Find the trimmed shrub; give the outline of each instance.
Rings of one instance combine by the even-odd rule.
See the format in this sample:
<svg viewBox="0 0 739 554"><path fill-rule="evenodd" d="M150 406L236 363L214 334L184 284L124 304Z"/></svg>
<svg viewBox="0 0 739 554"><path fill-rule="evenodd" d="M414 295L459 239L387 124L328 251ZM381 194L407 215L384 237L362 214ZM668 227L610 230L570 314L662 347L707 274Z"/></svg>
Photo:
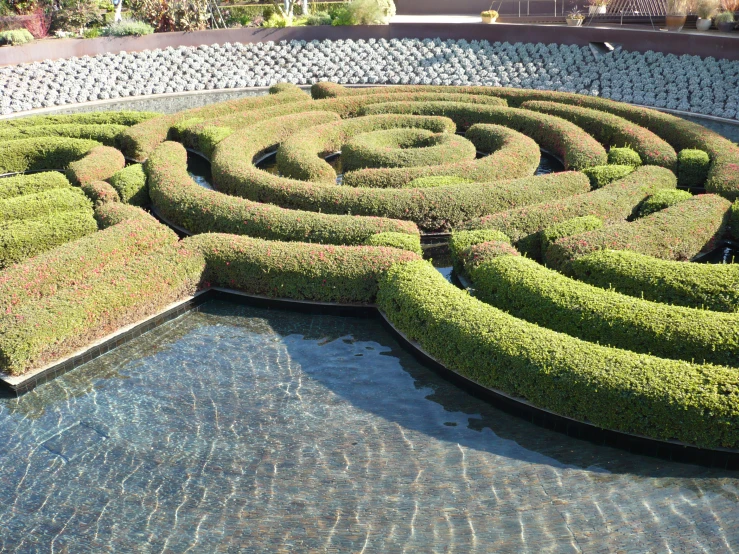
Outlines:
<svg viewBox="0 0 739 554"><path fill-rule="evenodd" d="M79 211L92 208L91 202L80 189L68 187L48 190L33 194L0 200L0 223L15 220L31 219L58 212Z"/></svg>
<svg viewBox="0 0 739 554"><path fill-rule="evenodd" d="M125 159L122 153L118 150L114 148L106 146L97 146L89 151L83 158L75 162L70 163L67 172L67 174L71 182L79 186L94 181L103 181L109 178L125 167Z"/></svg>
<svg viewBox="0 0 739 554"><path fill-rule="evenodd" d="M575 281L523 257L504 256L490 260L478 266L471 274L476 297L514 316L549 329L599 344L662 357L731 366L739 366L739 315L666 305L636 298Z"/></svg>
<svg viewBox="0 0 739 554"><path fill-rule="evenodd" d="M458 176L440 175L435 176L419 177L408 183L408 188L428 188L440 186L446 186L469 183L472 182L467 179Z"/></svg>
<svg viewBox="0 0 739 554"><path fill-rule="evenodd" d="M96 231L97 226L91 209L87 208L79 211L56 212L33 219L15 220L0 224L0 270L5 267Z"/></svg>
<svg viewBox="0 0 739 554"><path fill-rule="evenodd" d="M273 85L269 88L269 94L291 93L296 95L300 94L304 94L308 97L308 94L295 84L287 82L281 82Z"/></svg>
<svg viewBox="0 0 739 554"><path fill-rule="evenodd" d="M100 229L106 229L124 221L135 219L145 220L153 224L161 225L157 219L142 209L134 206L117 202L99 203L95 208L95 218Z"/></svg>
<svg viewBox="0 0 739 554"><path fill-rule="evenodd" d="M38 173L8 177L0 179L0 199L6 199L29 194L33 194L53 189L70 187L71 185L63 174L56 172L44 172Z"/></svg>
<svg viewBox="0 0 739 554"><path fill-rule="evenodd" d="M128 128L122 125L106 124L59 124L55 125L40 125L24 127L13 127L0 130L0 141L39 137L64 137L94 140L102 144L112 147L116 146L119 135Z"/></svg>
<svg viewBox="0 0 739 554"><path fill-rule="evenodd" d="M137 321L194 292L204 270L203 257L176 244L165 246L148 254L136 256L125 262L107 265L98 272L79 276L78 285L66 287L37 301L25 302L0 315L0 364L13 375L20 374L32 367L37 367L69 354L79 347L89 343L123 326Z"/></svg>
<svg viewBox="0 0 739 554"><path fill-rule="evenodd" d="M151 203L148 192L148 188L146 180L146 176L142 164L132 164L118 171L109 178L108 181L112 187L116 190L122 202L129 204L140 206L147 206Z"/></svg>
<svg viewBox="0 0 739 554"><path fill-rule="evenodd" d="M622 221L635 214L636 208L646 197L661 189L676 188L676 176L668 170L655 166L642 166L624 178L613 182L593 192L573 196L552 202L547 202L498 213L469 221L464 225L465 229L485 228L498 230L509 236L518 250L535 259L541 259L541 231L555 224L577 217L592 215L606 222Z"/></svg>
<svg viewBox="0 0 739 554"><path fill-rule="evenodd" d="M180 144L166 141L150 157L145 166L149 181L149 191L153 204L162 216L194 233L221 232L253 236L267 239L320 242L336 244L361 244L369 237L380 232L391 231L417 235L418 231L414 224L390 219L332 215L283 209L275 206L253 202L204 189L196 184L187 173L186 151Z"/></svg>
<svg viewBox="0 0 739 554"><path fill-rule="evenodd" d="M499 231L488 229L480 229L482 230L462 231L453 232L449 240L449 248L455 270L461 273L463 270L462 253L472 246L491 241L502 242L510 244L510 238Z"/></svg>
<svg viewBox="0 0 739 554"><path fill-rule="evenodd" d="M471 125L481 123L501 125L519 132L531 138L541 147L551 152L564 161L565 168L578 170L606 163L607 157L605 150L597 141L582 129L566 120L554 116L513 108L450 102L395 102L366 105L362 110L362 115L391 114L404 114L445 116L453 120L459 129L468 129Z"/></svg>
<svg viewBox="0 0 739 554"><path fill-rule="evenodd" d="M95 205L103 204L113 202L120 202L120 198L116 190L108 183L104 181L93 181L82 185L81 186L82 191L93 201Z"/></svg>
<svg viewBox="0 0 739 554"><path fill-rule="evenodd" d="M583 173L588 176L593 189L598 189L617 180L622 179L634 171L637 167L630 165L604 165L584 169Z"/></svg>
<svg viewBox="0 0 739 554"><path fill-rule="evenodd" d="M409 251L422 256L422 250L419 236L393 232L384 232L372 236L367 239L364 244L368 246L380 246L396 248Z"/></svg>
<svg viewBox="0 0 739 554"><path fill-rule="evenodd" d="M670 360L597 345L525 322L471 297L448 282L426 261L395 265L381 280L377 303L394 326L446 366L483 386L525 399L540 408L604 428L648 436L657 439L674 439L698 446L736 448L739 444L739 391L735 369Z"/></svg>
<svg viewBox="0 0 739 554"><path fill-rule="evenodd" d="M463 270L464 274L469 275L480 265L491 259L502 256L520 256L520 254L510 243L501 241L491 241L473 245L463 250L459 255L459 263Z"/></svg>
<svg viewBox="0 0 739 554"><path fill-rule="evenodd" d="M35 126L68 125L118 125L131 126L161 115L155 112L123 111L104 111L100 112L90 112L74 114L28 116L20 118L0 120L0 129L16 128L17 129Z"/></svg>
<svg viewBox="0 0 739 554"><path fill-rule="evenodd" d="M602 288L612 288L620 293L660 303L724 312L739 312L739 264L703 264L663 260L630 251L601 250L575 259L568 266L568 273L577 279Z"/></svg>
<svg viewBox="0 0 739 554"><path fill-rule="evenodd" d="M289 299L360 304L370 304L375 301L378 278L394 263L420 259L416 254L394 248L366 246L335 246L290 242L266 241L248 237L219 234L202 234L184 240L182 245L204 256L207 268L204 278L205 285L226 287L243 291L250 294Z"/></svg>
<svg viewBox="0 0 739 554"><path fill-rule="evenodd" d="M574 218L551 226L541 232L541 250L544 255L550 245L560 238L577 235L584 232L595 230L603 228L603 220L597 217L589 215Z"/></svg>
<svg viewBox="0 0 739 554"><path fill-rule="evenodd" d="M708 154L702 150L690 149L684 149L679 152L678 157L678 181L682 186L689 187L703 187L708 176L710 168L710 160Z"/></svg>
<svg viewBox="0 0 739 554"><path fill-rule="evenodd" d="M20 45L32 42L34 38L32 34L25 28L23 29L17 29L0 31L0 46L7 45L13 46Z"/></svg>
<svg viewBox="0 0 739 554"><path fill-rule="evenodd" d="M150 25L144 22L130 19L122 19L122 20L112 23L103 29L103 35L106 36L118 37L127 36L141 36L151 34L154 32L154 28Z"/></svg>
<svg viewBox="0 0 739 554"><path fill-rule="evenodd" d="M641 156L635 151L629 147L620 147L618 148L611 148L608 153L608 164L616 166L627 166L638 167L643 164ZM668 167L674 172L674 163L672 167ZM651 165L659 165L657 164L648 164Z"/></svg>
<svg viewBox="0 0 739 554"><path fill-rule="evenodd" d="M551 267L565 271L569 262L576 258L594 251L604 249L633 251L663 259L688 260L704 250L710 250L717 239L723 234L728 223L730 205L729 201L717 195L706 194L694 197L635 221L617 224L571 237L562 238L550 246L546 253L546 261Z"/></svg>
<svg viewBox="0 0 739 554"><path fill-rule="evenodd" d="M88 140L57 137L47 137L45 138L31 138L8 141L0 144L0 174L8 173L47 170L64 170L73 162L80 159L91 150L100 145L96 141Z"/></svg>
<svg viewBox="0 0 739 554"><path fill-rule="evenodd" d="M658 191L646 198L639 208L639 217L643 217L652 213L659 211L683 201L690 199L693 196L687 191L675 189L673 190L666 189Z"/></svg>
<svg viewBox="0 0 739 554"><path fill-rule="evenodd" d="M609 149L608 160L610 164L621 165L656 165L667 168L675 172L677 167L677 155L674 149L665 141L647 129L618 116L597 110L552 102L540 101L527 101L522 104L522 108L557 116L573 123L584 130Z"/></svg>

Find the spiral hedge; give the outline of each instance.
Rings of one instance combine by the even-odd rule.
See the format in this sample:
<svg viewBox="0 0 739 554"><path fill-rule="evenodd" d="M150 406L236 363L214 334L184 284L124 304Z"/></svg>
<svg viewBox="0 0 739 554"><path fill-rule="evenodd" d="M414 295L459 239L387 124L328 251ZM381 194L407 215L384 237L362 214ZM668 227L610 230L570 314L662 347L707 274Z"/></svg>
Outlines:
<svg viewBox="0 0 739 554"><path fill-rule="evenodd" d="M670 115L594 97L538 90L474 87L409 86L350 89L331 83L318 83L307 93L293 85L275 85L268 95L225 102L170 115L124 113L36 118L0 125L0 171L20 174L0 179L0 249L12 236L42 237L77 222L58 242L43 237L37 250L11 247L0 272L0 363L4 371L21 375L200 290L219 287L271 298L377 306L397 329L455 372L541 408L604 428L707 447L739 448L739 272L734 265L698 264L691 260L731 235L739 237L739 147L707 129ZM454 268L472 282L469 292L455 287L419 257L423 233L449 232ZM188 173L188 150L211 161L213 189L200 186ZM561 160L564 170L537 175L543 150ZM261 165L273 155L273 169Z"/></svg>

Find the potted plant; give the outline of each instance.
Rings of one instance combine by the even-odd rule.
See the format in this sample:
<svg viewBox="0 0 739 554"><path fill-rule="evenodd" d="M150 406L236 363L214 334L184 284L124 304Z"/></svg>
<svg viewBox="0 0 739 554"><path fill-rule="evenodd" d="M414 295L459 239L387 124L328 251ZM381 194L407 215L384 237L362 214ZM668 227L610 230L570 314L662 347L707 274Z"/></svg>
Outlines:
<svg viewBox="0 0 739 554"><path fill-rule="evenodd" d="M715 20L718 30L722 32L729 32L734 29L735 23L735 19L733 13L729 11L722 11L715 16Z"/></svg>
<svg viewBox="0 0 739 554"><path fill-rule="evenodd" d="M482 11L481 14L482 22L488 24L495 23L499 15L497 11L493 10Z"/></svg>
<svg viewBox="0 0 739 554"><path fill-rule="evenodd" d="M679 32L685 24L687 17L688 0L667 0L666 26L668 31Z"/></svg>
<svg viewBox="0 0 739 554"><path fill-rule="evenodd" d="M588 11L589 15L602 14L606 14L607 10L607 7L611 0L589 0L588 7Z"/></svg>
<svg viewBox="0 0 739 554"><path fill-rule="evenodd" d="M705 31L709 30L712 24L712 17L715 15L719 5L718 0L698 0L696 7L696 12L698 16L696 23L696 29L699 31Z"/></svg>
<svg viewBox="0 0 739 554"><path fill-rule="evenodd" d="M566 21L568 26L581 26L585 18L585 17L576 7L566 15Z"/></svg>

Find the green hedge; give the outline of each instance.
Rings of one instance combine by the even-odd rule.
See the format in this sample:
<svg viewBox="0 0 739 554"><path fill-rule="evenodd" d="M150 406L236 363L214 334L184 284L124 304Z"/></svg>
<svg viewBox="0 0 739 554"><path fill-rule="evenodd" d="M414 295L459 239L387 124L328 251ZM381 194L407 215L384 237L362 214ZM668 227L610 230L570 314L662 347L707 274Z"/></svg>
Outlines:
<svg viewBox="0 0 739 554"><path fill-rule="evenodd" d="M158 220L141 208L118 202L108 202L95 205L95 218L100 229L106 229L124 221L131 220L144 220L154 224L161 225Z"/></svg>
<svg viewBox="0 0 739 554"><path fill-rule="evenodd" d="M80 159L91 150L100 145L96 141L81 139L75 139L59 137L47 137L43 138L32 138L13 140L0 144L0 174L18 172L49 170L64 170L73 162Z"/></svg>
<svg viewBox="0 0 739 554"><path fill-rule="evenodd" d="M547 265L565 271L569 262L578 257L597 250L607 249L616 250L629 250L664 259L681 260L688 260L704 250L710 250L718 239L724 234L729 218L730 202L720 196L707 194L694 197L635 221L611 225L605 228L558 240L547 249L546 256Z"/></svg>
<svg viewBox="0 0 739 554"><path fill-rule="evenodd" d="M648 196L661 189L676 188L676 176L668 170L655 166L643 166L624 178L613 182L595 191L566 198L551 202L546 202L498 213L469 221L464 225L464 229L490 228L499 230L511 238L515 246L522 252L535 259L541 259L541 231L553 225L577 217L591 215L599 218L606 222L622 221L636 213L637 206Z"/></svg>
<svg viewBox="0 0 739 554"><path fill-rule="evenodd" d="M627 146L628 147L615 147L610 149L608 153L608 163L617 166L627 166L638 167L644 164L643 163L642 158L638 152ZM674 172L675 172L673 168L669 168Z"/></svg>
<svg viewBox="0 0 739 554"><path fill-rule="evenodd" d="M116 173L125 167L125 159L122 153L118 150L114 148L106 146L97 146L89 151L84 157L77 161L70 163L67 172L70 181L78 186L95 181L103 181L111 177Z"/></svg>
<svg viewBox="0 0 739 554"><path fill-rule="evenodd" d="M606 165L602 166L596 166L584 169L583 172L589 178L592 188L598 189L617 180L621 179L632 173L636 167L631 165Z"/></svg>
<svg viewBox="0 0 739 554"><path fill-rule="evenodd" d="M0 130L11 128L21 129L36 126L65 125L120 125L131 126L161 115L154 112L124 111L104 111L73 114L52 115L40 116L29 116L20 118L8 119L0 121Z"/></svg>
<svg viewBox="0 0 739 554"><path fill-rule="evenodd" d="M604 223L602 219L591 215L587 215L561 222L549 227L541 232L541 251L545 254L549 246L561 238L580 234L586 232L603 228Z"/></svg>
<svg viewBox="0 0 739 554"><path fill-rule="evenodd" d="M412 101L400 102L392 102L366 105L362 110L362 115L393 114L433 115L448 117L454 121L460 129L468 129L472 124L485 123L502 125L532 138L540 147L549 151L563 160L566 169L578 170L607 163L607 155L603 147L592 137L582 129L566 120L560 118L526 110L486 105L472 105L460 102L416 102Z"/></svg>
<svg viewBox="0 0 739 554"><path fill-rule="evenodd" d="M33 194L53 189L70 187L71 185L63 174L56 172L44 172L38 173L0 178L0 199L6 199L29 194Z"/></svg>
<svg viewBox="0 0 739 554"><path fill-rule="evenodd" d="M108 183L104 181L93 181L81 185L81 189L93 202L96 206L102 204L113 202L120 202L120 198L117 191Z"/></svg>
<svg viewBox="0 0 739 554"><path fill-rule="evenodd" d="M490 241L472 245L462 251L458 257L458 262L464 274L469 275L480 265L492 259L502 256L520 256L520 253L508 241Z"/></svg>
<svg viewBox="0 0 739 554"><path fill-rule="evenodd" d="M540 101L527 101L522 104L522 108L556 116L568 120L583 129L610 150L608 159L611 164L626 165L617 159L611 160L611 152L619 150L623 147L630 147L638 156L641 164L661 166L676 172L677 166L677 155L674 149L665 141L647 129L618 116L597 110L552 102Z"/></svg>
<svg viewBox="0 0 739 554"><path fill-rule="evenodd" d="M0 128L0 142L8 140L38 137L64 137L94 140L102 144L113 147L117 145L118 139L122 132L128 128L124 125L104 124L99 125L93 124L61 124L58 125L19 127L4 129Z"/></svg>
<svg viewBox="0 0 739 554"><path fill-rule="evenodd" d="M380 232L393 231L416 235L418 231L414 224L390 219L343 216L283 209L275 206L253 202L202 188L193 181L187 172L186 151L179 143L165 142L150 157L145 167L149 181L149 193L153 204L159 213L168 220L194 233L221 232L244 235L268 239L339 244L360 244L369 237Z"/></svg>
<svg viewBox="0 0 739 554"><path fill-rule="evenodd" d="M501 390L510 395L526 399L535 406L604 428L643 435L657 439L675 439L702 447L739 447L739 393L736 369L664 359L593 344L525 322L471 297L448 282L425 261L395 265L381 280L377 303L395 326L446 366L486 387Z"/></svg>
<svg viewBox="0 0 739 554"><path fill-rule="evenodd" d="M445 186L463 184L473 182L469 180L458 176L442 175L433 175L435 176L419 177L408 183L408 188L430 188L440 186Z"/></svg>
<svg viewBox="0 0 739 554"><path fill-rule="evenodd" d="M182 245L204 256L207 269L203 279L205 286L217 286L235 289L251 294L296 300L365 304L375 302L378 278L393 264L418 259L416 254L395 248L364 246L336 246L290 242L268 241L248 237L220 234L202 234L184 240Z"/></svg>
<svg viewBox="0 0 739 554"><path fill-rule="evenodd" d="M739 242L739 199L733 202L732 207L730 213L730 227L731 237Z"/></svg>
<svg viewBox="0 0 739 554"><path fill-rule="evenodd" d="M151 202L149 197L145 171L141 164L132 164L118 171L108 179L109 183L117 192L122 202L138 206L148 206Z"/></svg>
<svg viewBox="0 0 739 554"><path fill-rule="evenodd" d="M704 187L710 168L710 159L707 153L701 150L691 149L684 149L679 152L678 157L678 180L681 185L687 187Z"/></svg>
<svg viewBox="0 0 739 554"><path fill-rule="evenodd" d="M658 191L646 198L639 208L639 217L643 217L661 210L678 203L692 198L691 194L685 190L671 189L666 189Z"/></svg>
<svg viewBox="0 0 739 554"><path fill-rule="evenodd" d="M506 243L510 244L510 238L498 231L489 229L480 229L482 230L462 231L453 232L449 240L449 248L454 268L458 273L462 273L464 269L462 254L472 246L493 241Z"/></svg>
<svg viewBox="0 0 739 554"><path fill-rule="evenodd" d="M502 256L485 262L471 272L476 297L514 316L546 328L599 344L657 356L701 363L711 363L736 367L739 363L739 314L728 314L684 307L670 306L636 298L573 280L524 257Z"/></svg>
<svg viewBox="0 0 739 554"><path fill-rule="evenodd" d="M418 254L419 256L423 254L419 236L393 232L384 232L372 236L365 240L364 244L368 246L380 246L396 248L409 251Z"/></svg>
<svg viewBox="0 0 739 554"><path fill-rule="evenodd" d="M68 187L48 190L33 194L0 200L0 223L9 221L38 218L53 213L71 211L81 211L92 208L91 202L81 189Z"/></svg>
<svg viewBox="0 0 739 554"><path fill-rule="evenodd" d="M405 168L421 166L443 165L467 161L476 159L476 148L471 142L452 133L435 133L429 130L404 128L406 129L393 129L364 133L349 139L341 148L342 167L345 172L367 168Z"/></svg>
<svg viewBox="0 0 739 554"><path fill-rule="evenodd" d="M82 210L52 213L33 219L15 220L0 224L0 269L96 231L97 226L91 209L87 208Z"/></svg>
<svg viewBox="0 0 739 554"><path fill-rule="evenodd" d="M663 260L630 251L601 250L575 259L568 265L568 273L577 279L602 288L612 288L620 293L660 303L725 312L739 312L739 264L704 264Z"/></svg>

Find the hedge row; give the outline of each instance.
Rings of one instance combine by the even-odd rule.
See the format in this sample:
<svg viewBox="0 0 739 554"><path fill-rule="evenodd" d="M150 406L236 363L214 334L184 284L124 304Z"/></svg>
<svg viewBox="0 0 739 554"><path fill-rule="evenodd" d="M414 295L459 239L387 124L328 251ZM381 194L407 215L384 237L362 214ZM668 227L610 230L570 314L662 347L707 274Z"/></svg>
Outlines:
<svg viewBox="0 0 739 554"><path fill-rule="evenodd" d="M420 241L420 236L394 232L384 232L371 236L363 243L368 246L380 246L396 248L412 252L421 256L423 252Z"/></svg>
<svg viewBox="0 0 739 554"><path fill-rule="evenodd" d="M72 211L82 211L92 208L91 202L82 190L75 188L68 187L49 190L33 194L0 200L0 224L10 221L37 218L54 213Z"/></svg>
<svg viewBox="0 0 739 554"><path fill-rule="evenodd" d="M422 129L388 129L388 130L366 133L349 139L341 148L341 159L344 172L368 168L408 168L422 166L444 165L467 161L475 160L477 152L475 146L469 141L452 133L435 133Z"/></svg>
<svg viewBox="0 0 739 554"><path fill-rule="evenodd" d="M266 108L258 111L244 111L198 122L192 122L187 129L183 129L178 138L185 145L201 152L210 157L218 144L236 131L278 117L314 111L334 112L342 118L353 118L359 116L366 105L377 103L396 101L451 101L500 106L506 105L504 100L487 96L469 96L454 94L443 94L419 92L411 94L396 94L391 91L384 94L374 94L366 96L346 98L331 99L323 101L314 101L299 97L293 102Z"/></svg>
<svg viewBox="0 0 739 554"><path fill-rule="evenodd" d="M138 206L148 206L151 202L149 197L146 176L145 172L141 164L131 164L109 177L108 181L118 194L122 202Z"/></svg>
<svg viewBox="0 0 739 554"><path fill-rule="evenodd" d="M497 229L511 238L515 246L522 252L535 259L541 259L541 231L556 224L578 217L592 215L606 222L622 221L635 214L637 206L648 196L661 189L676 187L676 179L673 173L666 169L655 166L643 166L624 178L613 182L595 191L577 195L551 202L546 202L493 214L469 221L464 224L463 229Z"/></svg>
<svg viewBox="0 0 739 554"><path fill-rule="evenodd" d="M95 181L103 181L109 178L125 167L125 159L122 153L118 150L114 148L106 146L97 146L89 151L85 156L77 161L70 163L67 170L67 174L71 182L79 186Z"/></svg>
<svg viewBox="0 0 739 554"><path fill-rule="evenodd" d="M87 208L82 210L53 213L32 219L16 220L0 224L0 269L8 266L94 232L98 229L91 209Z"/></svg>
<svg viewBox="0 0 739 554"><path fill-rule="evenodd" d="M546 253L546 261L549 266L565 271L568 264L571 260L597 250L629 250L664 259L681 260L689 260L702 251L711 249L715 242L724 234L728 222L731 203L720 196L708 194L697 196L635 221L611 225L602 229L560 239L550 246Z"/></svg>
<svg viewBox="0 0 739 554"><path fill-rule="evenodd" d="M629 165L609 165L597 166L584 169L583 173L587 175L590 181L592 188L597 189L602 187L612 182L625 177L634 171L637 167Z"/></svg>
<svg viewBox="0 0 739 554"><path fill-rule="evenodd" d="M138 207L118 202L108 202L96 205L95 210L95 218L100 229L106 229L124 221L131 220L143 220L160 225L157 219L142 209Z"/></svg>
<svg viewBox="0 0 739 554"><path fill-rule="evenodd" d="M688 191L676 189L665 189L656 192L648 197L639 207L639 217L643 217L664 209L668 207L692 198L692 196Z"/></svg>
<svg viewBox="0 0 739 554"><path fill-rule="evenodd" d="M618 116L597 110L553 102L539 101L527 101L522 104L522 108L556 116L568 120L584 130L607 148L628 146L639 155L643 164L661 166L677 173L677 154L672 146L647 129Z"/></svg>
<svg viewBox="0 0 739 554"><path fill-rule="evenodd" d="M208 105L203 107L186 110L173 115L162 116L148 120L131 127L121 134L120 141L121 151L129 158L143 162L156 147L167 139L171 129L177 125L179 131L173 134L173 138L178 138L187 126L196 124L225 114L249 111L258 111L274 105L298 101L299 97L297 93L286 92L278 94L272 94L267 96L251 97Z"/></svg>
<svg viewBox="0 0 739 554"><path fill-rule="evenodd" d="M394 129L423 129L436 133L453 133L457 130L453 122L447 118L385 115L344 120L338 120L338 115L332 114L335 121L307 128L287 136L280 132L281 141L277 153L277 167L284 177L319 183L335 184L337 175L333 168L321 157L337 151L355 136L376 131ZM267 143L275 140L277 131L271 124L287 123L301 116L290 116L283 118L278 118L251 129L249 147L243 155L255 154L271 145ZM408 151L422 156L421 149ZM426 160L429 164L436 160L431 157ZM322 112L312 112L317 115Z"/></svg>
<svg viewBox="0 0 739 554"><path fill-rule="evenodd" d="M672 146L676 152L686 149L695 149L705 151L712 161L705 185L707 191L720 194L731 200L739 198L739 147L720 135L700 125L675 116L652 109L639 107L603 98L570 93L524 89L493 87L449 87L399 86L392 88L394 92L408 94L418 91L457 93L477 95L489 95L504 98L511 107L518 107L528 101L548 101L594 109L619 116L649 130ZM350 89L334 84L318 83L312 87L311 92L314 98L344 98L356 95L387 94L387 88L377 89Z"/></svg>
<svg viewBox="0 0 739 554"><path fill-rule="evenodd" d="M153 204L161 215L170 221L194 233L219 232L253 236L266 239L339 244L360 244L370 236L381 232L392 231L416 235L418 231L414 224L390 219L332 215L319 213L295 211L233 197L198 186L187 173L186 150L179 143L165 142L149 158L145 167L149 181L149 193Z"/></svg>
<svg viewBox="0 0 739 554"><path fill-rule="evenodd" d="M77 124L63 124L59 125L43 125L37 126L0 129L0 141L39 137L64 137L94 140L102 144L113 147L118 144L118 138L127 127L123 125L115 125L111 124L103 125L87 124L89 125Z"/></svg>
<svg viewBox="0 0 739 554"><path fill-rule="evenodd" d="M449 249L453 264L454 269L459 273L465 273L463 254L476 245L489 242L501 242L510 244L510 238L498 231L487 229L480 229L482 230L460 231L453 232L449 240Z"/></svg>
<svg viewBox="0 0 739 554"><path fill-rule="evenodd" d="M524 257L502 256L485 262L471 272L476 297L512 315L543 327L592 342L661 357L736 367L739 363L739 315L666 305L636 298L573 280Z"/></svg>
<svg viewBox="0 0 739 554"><path fill-rule="evenodd" d="M71 185L63 174L56 172L44 172L32 174L1 178L0 180L0 199L6 199L29 194L33 194L53 189L70 187Z"/></svg>
<svg viewBox="0 0 739 554"><path fill-rule="evenodd" d="M491 123L507 127L530 137L542 148L551 152L563 161L566 169L580 170L589 167L606 164L607 155L603 147L592 137L581 128L560 118L526 110L504 107L448 102L389 102L385 103L367 105L362 110L362 115L391 114L435 115L448 117L454 121L460 129L466 129L476 123Z"/></svg>
<svg viewBox="0 0 739 554"><path fill-rule="evenodd" d="M424 167L368 169L359 171L352 171L344 174L343 185L359 187L396 188L419 188L418 179L441 177L457 179L456 185L462 182L488 182L520 178L533 175L540 162L540 149L534 141L525 135L502 126L489 124L475 124L466 131L465 138L473 144L476 150L490 154L479 159L456 163ZM446 184L438 181L432 185L422 181L419 187L438 186Z"/></svg>
<svg viewBox="0 0 739 554"><path fill-rule="evenodd" d="M509 242L493 240L473 245L464 250L459 254L458 263L461 267L464 274L469 275L480 265L492 259L502 256L520 256L520 253Z"/></svg>
<svg viewBox="0 0 739 554"><path fill-rule="evenodd" d="M120 198L117 191L108 183L104 181L93 181L81 185L81 189L93 202L97 206L103 204L114 202L120 202Z"/></svg>
<svg viewBox="0 0 739 554"><path fill-rule="evenodd" d="M561 238L577 235L586 232L603 228L604 222L597 217L590 215L578 217L550 226L541 232L541 250L545 255L549 246ZM666 189L670 191L675 189ZM657 194L662 191L658 191Z"/></svg>
<svg viewBox="0 0 739 554"><path fill-rule="evenodd" d="M9 173L46 170L62 170L67 168L69 164L81 158L91 150L100 145L96 141L81 139L75 139L59 137L47 137L45 138L33 138L14 140L0 144L0 174Z"/></svg>
<svg viewBox="0 0 739 554"><path fill-rule="evenodd" d="M378 279L392 264L419 259L417 254L395 248L366 246L337 246L288 242L268 241L247 237L222 234L202 234L183 240L183 246L200 253L205 258L206 270L204 277L204 285L225 287L263 296L301 300L347 303L373 303L377 293Z"/></svg>
<svg viewBox="0 0 739 554"><path fill-rule="evenodd" d="M395 265L380 281L378 304L395 326L449 368L484 386L523 398L538 407L601 427L661 439L675 439L703 447L739 447L739 392L736 369L664 359L597 345L525 322L471 297L448 282L425 261Z"/></svg>
<svg viewBox="0 0 739 554"><path fill-rule="evenodd" d="M68 125L117 125L132 126L161 115L155 112L133 111L104 111L102 112L95 112L72 114L37 116L31 116L13 119L0 120L0 130L11 129L24 129L35 126Z"/></svg>

